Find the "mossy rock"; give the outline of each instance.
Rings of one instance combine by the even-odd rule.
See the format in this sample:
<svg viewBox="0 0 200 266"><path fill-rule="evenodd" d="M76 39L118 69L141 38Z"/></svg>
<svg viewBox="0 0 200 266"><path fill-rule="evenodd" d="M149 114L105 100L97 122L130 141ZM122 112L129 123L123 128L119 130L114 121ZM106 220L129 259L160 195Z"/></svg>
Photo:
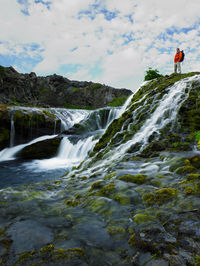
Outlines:
<svg viewBox="0 0 200 266"><path fill-rule="evenodd" d="M178 192L175 188L163 188L146 194L143 197L143 199L147 205L152 205L156 204L160 205L168 202L172 200L177 196Z"/></svg>
<svg viewBox="0 0 200 266"><path fill-rule="evenodd" d="M69 199L64 202L67 206L74 207L75 207L81 204L81 200L75 199Z"/></svg>
<svg viewBox="0 0 200 266"><path fill-rule="evenodd" d="M94 183L91 185L90 191L92 191L96 189L99 189L103 187L103 181L98 181Z"/></svg>
<svg viewBox="0 0 200 266"><path fill-rule="evenodd" d="M184 186L184 193L187 195L194 195L195 193L195 189L193 187L189 186Z"/></svg>
<svg viewBox="0 0 200 266"><path fill-rule="evenodd" d="M115 190L115 186L114 182L112 182L107 185L102 186L99 190L99 191L94 195L107 197L111 196L111 195L114 191Z"/></svg>
<svg viewBox="0 0 200 266"><path fill-rule="evenodd" d="M104 197L93 197L95 198L91 198L86 202L87 206L92 212L97 213L104 216L110 217L115 210L110 206L110 200Z"/></svg>
<svg viewBox="0 0 200 266"><path fill-rule="evenodd" d="M26 160L35 159L45 159L50 158L56 156L61 140L61 138L57 137L55 138L49 139L37 142L28 146L27 146L16 154L16 157L22 159Z"/></svg>
<svg viewBox="0 0 200 266"><path fill-rule="evenodd" d="M191 164L191 166L192 164L195 168L200 169L200 155L196 155L190 158L188 158L188 159Z"/></svg>
<svg viewBox="0 0 200 266"><path fill-rule="evenodd" d="M6 67L0 66L0 76L1 78L5 77L6 73L5 68Z"/></svg>
<svg viewBox="0 0 200 266"><path fill-rule="evenodd" d="M128 97L122 96L120 97L116 97L107 105L111 107L115 107L122 106L124 104Z"/></svg>
<svg viewBox="0 0 200 266"><path fill-rule="evenodd" d="M197 170L194 166L190 165L184 165L186 166L179 167L175 172L175 173L180 175L188 173L193 173L197 171Z"/></svg>
<svg viewBox="0 0 200 266"><path fill-rule="evenodd" d="M108 228L107 229L109 234L112 235L120 235L118 234L122 235L125 234L126 230L122 227L116 226L108 226Z"/></svg>
<svg viewBox="0 0 200 266"><path fill-rule="evenodd" d="M129 241L129 245L132 247L138 248L143 250L147 252L148 250L150 253L157 254L161 254L161 253L157 247L157 243L152 243L151 241L147 241L141 238L139 233L134 233L130 236Z"/></svg>
<svg viewBox="0 0 200 266"><path fill-rule="evenodd" d="M139 213L135 215L134 218L134 222L138 224L150 223L151 222L155 221L156 218L153 216L141 213Z"/></svg>
<svg viewBox="0 0 200 266"><path fill-rule="evenodd" d="M54 263L59 265L64 262L68 264L71 260L79 258L84 259L85 255L85 250L81 248L74 248L62 249L63 248L57 249L56 250L53 244L49 244L38 251L34 250L35 251L30 251L20 254L18 259L16 263L13 265L40 265L41 263L46 265Z"/></svg>
<svg viewBox="0 0 200 266"><path fill-rule="evenodd" d="M123 194L118 193L118 195L117 193L114 197L114 201L115 200L121 204L122 205L129 205L131 203L131 199L127 196Z"/></svg>
<svg viewBox="0 0 200 266"><path fill-rule="evenodd" d="M146 182L147 178L147 176L142 174L132 175L129 174L121 176L117 179L127 182L129 182L139 184L144 184Z"/></svg>
<svg viewBox="0 0 200 266"><path fill-rule="evenodd" d="M200 180L200 174L190 174L186 176L186 180L189 182L194 182L192 181Z"/></svg>

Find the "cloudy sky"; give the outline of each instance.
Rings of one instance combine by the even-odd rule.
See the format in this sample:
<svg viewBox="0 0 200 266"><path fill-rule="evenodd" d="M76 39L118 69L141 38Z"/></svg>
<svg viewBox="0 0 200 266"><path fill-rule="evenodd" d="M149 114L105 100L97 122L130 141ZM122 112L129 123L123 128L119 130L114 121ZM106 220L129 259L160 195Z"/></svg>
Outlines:
<svg viewBox="0 0 200 266"><path fill-rule="evenodd" d="M0 12L0 65L7 66L12 65L18 72L25 73L34 72L38 75L59 74L71 79L99 82L119 88L129 88L134 91L143 81L145 71L150 67L156 68L163 74L169 74L173 72L173 58L177 47L184 49L186 56L185 61L182 67L183 72L194 71L200 71L200 0L194 0L97 0L0 0L1 5Z"/></svg>

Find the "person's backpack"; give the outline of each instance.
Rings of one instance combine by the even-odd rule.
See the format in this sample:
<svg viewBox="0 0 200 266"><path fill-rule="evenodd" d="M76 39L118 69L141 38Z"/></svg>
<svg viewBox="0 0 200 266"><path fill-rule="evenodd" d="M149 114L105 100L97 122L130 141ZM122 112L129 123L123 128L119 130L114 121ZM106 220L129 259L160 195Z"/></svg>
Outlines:
<svg viewBox="0 0 200 266"><path fill-rule="evenodd" d="M185 55L183 49L181 52L182 56L180 62L183 62L184 60Z"/></svg>

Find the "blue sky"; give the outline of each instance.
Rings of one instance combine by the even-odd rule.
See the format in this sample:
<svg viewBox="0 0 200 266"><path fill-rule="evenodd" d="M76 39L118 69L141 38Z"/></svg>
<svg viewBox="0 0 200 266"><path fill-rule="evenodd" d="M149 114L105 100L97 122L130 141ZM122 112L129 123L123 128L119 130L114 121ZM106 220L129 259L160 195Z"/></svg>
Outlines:
<svg viewBox="0 0 200 266"><path fill-rule="evenodd" d="M84 80L98 82L119 88L129 88L135 91L143 80L145 71L150 67L158 69L163 74L169 74L173 72L173 58L177 46L184 50L186 55L185 61L182 67L183 72L194 71L200 71L200 12L200 0L170 0L166 1L150 0L75 0L71 1L61 0L1 0L0 19L0 65L15 67L18 72L27 73L34 71L38 76L56 73L74 80Z"/></svg>

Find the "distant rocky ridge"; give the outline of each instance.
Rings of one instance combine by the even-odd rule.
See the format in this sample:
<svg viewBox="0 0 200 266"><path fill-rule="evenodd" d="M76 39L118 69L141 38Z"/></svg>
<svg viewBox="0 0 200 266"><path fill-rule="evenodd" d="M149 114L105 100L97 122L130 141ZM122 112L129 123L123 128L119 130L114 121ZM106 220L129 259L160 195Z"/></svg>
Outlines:
<svg viewBox="0 0 200 266"><path fill-rule="evenodd" d="M13 67L6 67L0 66L0 104L9 104L22 105L50 107L73 107L93 109L109 106L118 106L122 105L128 96L132 94L131 90L125 89L118 89L98 83L83 81L72 81L62 76L56 74L44 77L37 77L35 73L25 74L18 73Z"/></svg>

